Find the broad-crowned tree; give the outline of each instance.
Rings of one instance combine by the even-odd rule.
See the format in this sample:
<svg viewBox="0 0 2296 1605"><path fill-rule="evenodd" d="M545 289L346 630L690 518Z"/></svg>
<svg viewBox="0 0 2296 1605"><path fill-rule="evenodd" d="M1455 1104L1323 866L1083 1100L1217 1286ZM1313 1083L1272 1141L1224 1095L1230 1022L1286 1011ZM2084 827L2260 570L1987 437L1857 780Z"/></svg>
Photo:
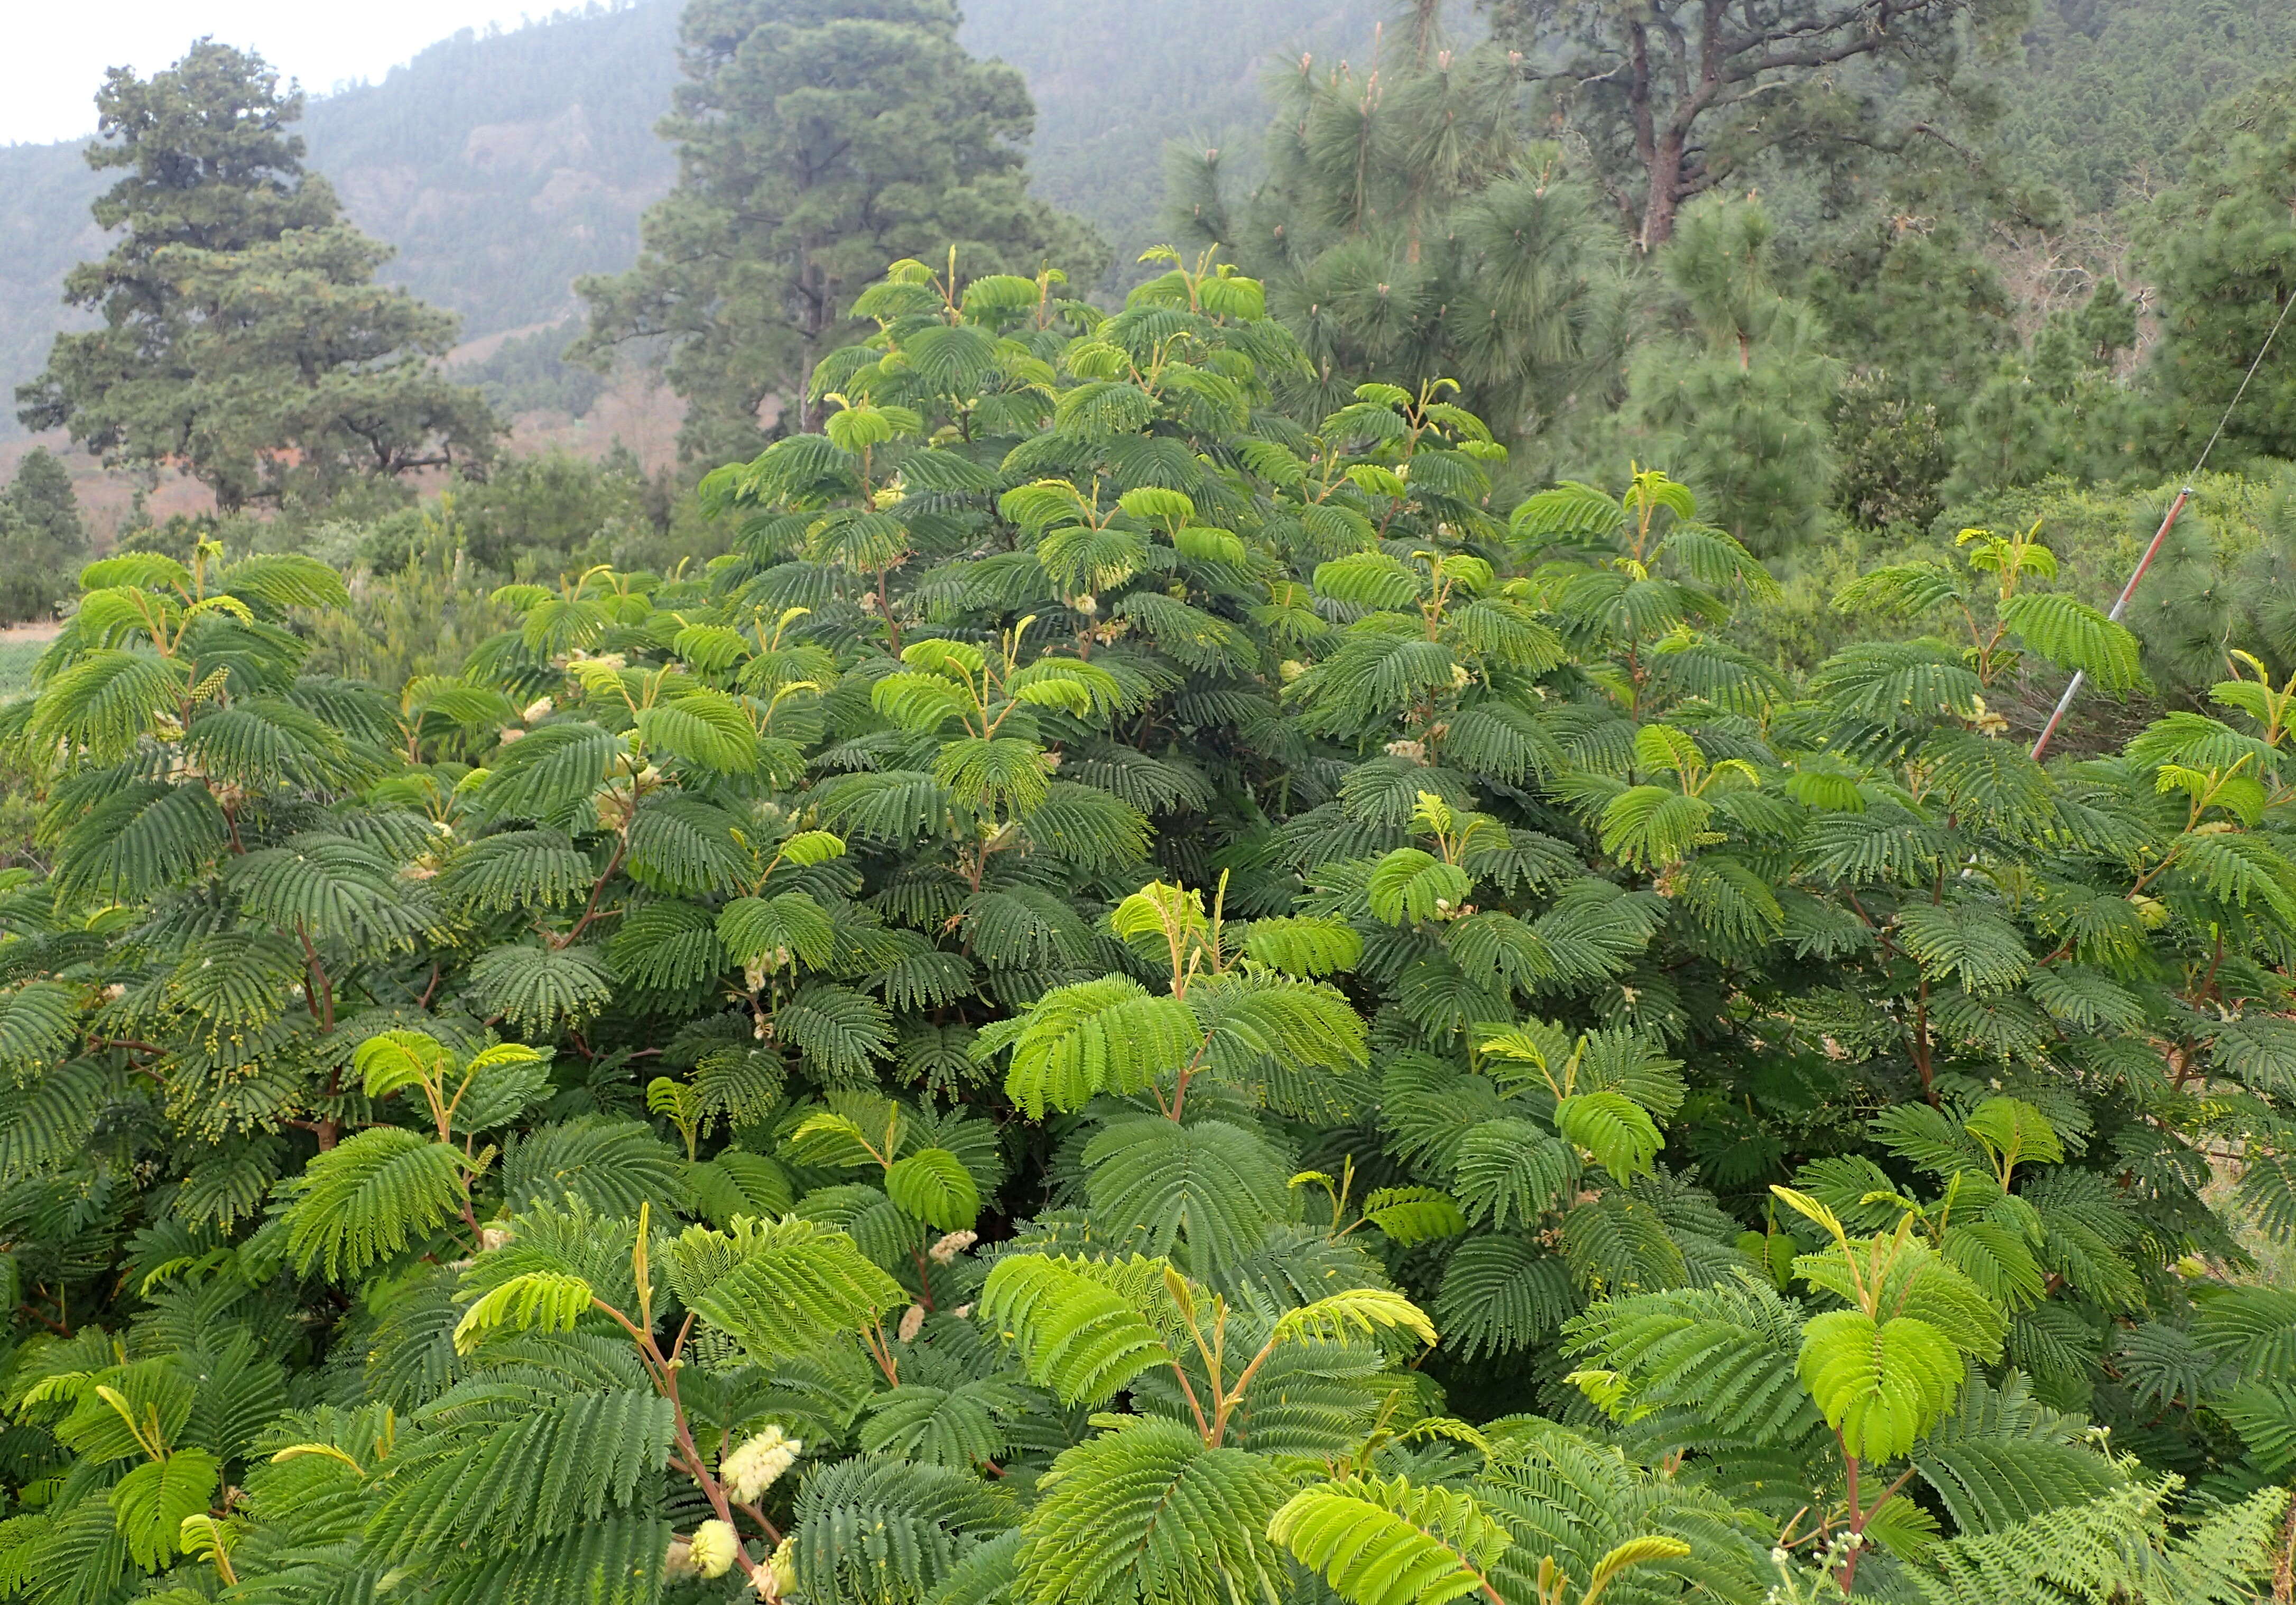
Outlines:
<svg viewBox="0 0 2296 1605"><path fill-rule="evenodd" d="M1718 0L1661 0L1629 4L1587 4L1586 0L1498 0L1492 8L1494 38L1520 53L1525 75L1546 85L1554 113L1592 151L1602 184L1628 233L1645 251L1665 244L1685 202L1735 179L1766 152L1786 149L1797 161L1901 148L1923 140L1944 139L1960 117L1986 109L1982 89L1961 68L1972 34L2008 38L2027 15L2027 0L1794 0L1749 8Z"/></svg>
<svg viewBox="0 0 2296 1605"><path fill-rule="evenodd" d="M177 64L145 80L114 69L97 97L102 142L89 147L90 165L127 173L93 208L100 225L125 232L105 259L79 266L67 279L66 301L102 316L101 327L58 336L45 372L19 390L20 416L34 428L62 427L109 464L175 464L208 485L226 509L298 492L324 496L350 480L484 461L498 428L476 392L447 382L437 364L453 342L453 318L373 279L390 251L343 222L332 187L302 168L303 142L285 130L300 115L301 101L259 57L202 39Z"/></svg>
<svg viewBox="0 0 2296 1605"><path fill-rule="evenodd" d="M645 217L641 259L627 275L581 280L592 322L579 350L599 357L627 342L665 342L667 374L688 407L682 440L689 455L715 461L754 453L762 441L760 409L772 401L800 429L816 417L805 384L817 359L857 332L847 317L852 298L894 258L955 255L966 273L1035 272L1049 259L1093 279L1103 258L1089 228L1028 196L1022 155L1034 112L1020 73L1001 62L975 61L956 41L957 10L947 0L691 0L682 26L682 61L687 76L660 132L679 143L680 181Z"/></svg>

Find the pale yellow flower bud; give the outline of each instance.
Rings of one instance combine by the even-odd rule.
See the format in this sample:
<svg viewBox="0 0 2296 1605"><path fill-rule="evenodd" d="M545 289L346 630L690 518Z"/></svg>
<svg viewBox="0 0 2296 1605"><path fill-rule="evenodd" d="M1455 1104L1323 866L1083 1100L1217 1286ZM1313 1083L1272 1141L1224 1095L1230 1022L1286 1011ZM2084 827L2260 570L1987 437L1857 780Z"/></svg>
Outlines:
<svg viewBox="0 0 2296 1605"><path fill-rule="evenodd" d="M733 1527L726 1522L713 1519L701 1523L689 1542L689 1557L696 1571L706 1579L722 1576L734 1565L739 1552L738 1538Z"/></svg>
<svg viewBox="0 0 2296 1605"><path fill-rule="evenodd" d="M937 1240L928 1250L928 1257L934 1264L947 1265L951 1263L957 1255L974 1245L977 1240L977 1233L968 1229L947 1233Z"/></svg>
<svg viewBox="0 0 2296 1605"><path fill-rule="evenodd" d="M783 1538L776 1547L767 1566L762 1571L758 1580L762 1585L770 1585L773 1598L785 1597L795 1592L797 1583L795 1563L794 1535Z"/></svg>

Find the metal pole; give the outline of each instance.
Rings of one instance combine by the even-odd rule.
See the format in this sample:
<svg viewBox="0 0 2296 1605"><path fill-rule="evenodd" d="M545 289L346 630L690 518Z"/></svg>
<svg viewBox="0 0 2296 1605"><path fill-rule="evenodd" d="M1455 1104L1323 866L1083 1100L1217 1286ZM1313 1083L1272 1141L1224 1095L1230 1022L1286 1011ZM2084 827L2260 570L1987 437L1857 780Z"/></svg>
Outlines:
<svg viewBox="0 0 2296 1605"><path fill-rule="evenodd" d="M2108 619L2119 622L2137 588L2161 547L2193 491L2189 484L2178 491L2152 541L2108 613ZM2030 756L2038 761L2050 743L2060 724L2082 687L2086 673L2077 671L2056 704L2049 720L2030 750Z"/></svg>

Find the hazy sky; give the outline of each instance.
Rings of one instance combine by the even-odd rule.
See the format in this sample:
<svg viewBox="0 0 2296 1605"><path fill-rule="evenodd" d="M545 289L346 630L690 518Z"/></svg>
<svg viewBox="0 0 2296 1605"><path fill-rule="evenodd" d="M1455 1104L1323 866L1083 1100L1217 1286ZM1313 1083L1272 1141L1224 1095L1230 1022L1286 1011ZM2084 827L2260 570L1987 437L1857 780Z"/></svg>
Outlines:
<svg viewBox="0 0 2296 1605"><path fill-rule="evenodd" d="M0 144L69 139L94 132L93 96L108 66L130 65L145 76L178 58L193 38L204 34L258 53L310 92L323 92L340 82L381 77L425 45L465 27L514 26L527 14L546 14L554 2L525 7L507 0L386 0L381 4L342 0L111 0L85 6L55 0L0 0L6 36L0 45Z"/></svg>

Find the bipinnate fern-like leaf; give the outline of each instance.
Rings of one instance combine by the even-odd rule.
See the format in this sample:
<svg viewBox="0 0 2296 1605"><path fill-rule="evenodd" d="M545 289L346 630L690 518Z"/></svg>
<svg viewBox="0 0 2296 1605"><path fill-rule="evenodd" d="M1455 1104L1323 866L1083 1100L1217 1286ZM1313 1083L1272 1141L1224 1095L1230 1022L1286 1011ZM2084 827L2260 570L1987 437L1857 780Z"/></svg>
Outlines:
<svg viewBox="0 0 2296 1605"><path fill-rule="evenodd" d="M1907 1317L1923 1321L1962 1353L1988 1363L1997 1359L2008 1317L1969 1278L1916 1240L1892 1245L1893 1255L1876 1291L1876 1313L1883 1319ZM1871 1254L1874 1239L1851 1239L1849 1252L1837 1246L1819 1254L1796 1256L1793 1274L1854 1305L1860 1304L1858 1275L1850 1269L1849 1252Z"/></svg>
<svg viewBox="0 0 2296 1605"><path fill-rule="evenodd" d="M1948 1412L1961 1387L1965 1368L1962 1354L1942 1332L1924 1321L1901 1316L1880 1321L1861 1310L1833 1311L1813 1318L1808 1325L1796 1370L1827 1420L1841 1435L1845 1451L1866 1460L1886 1461L1903 1455Z"/></svg>
<svg viewBox="0 0 2296 1605"><path fill-rule="evenodd" d="M1308 1338L1335 1343L1386 1330L1402 1331L1431 1347L1438 1341L1435 1328L1425 1313L1403 1296L1387 1288L1360 1288L1329 1295L1286 1313L1276 1321L1275 1338Z"/></svg>
<svg viewBox="0 0 2296 1605"><path fill-rule="evenodd" d="M52 1061L70 1043L78 1010L78 989L60 982L38 981L0 993L0 1063L27 1068Z"/></svg>
<svg viewBox="0 0 2296 1605"><path fill-rule="evenodd" d="M279 846L243 854L232 864L227 880L250 916L316 939L339 939L374 950L409 943L423 926L422 901L410 898L390 860L374 848L338 835L315 832L299 835Z"/></svg>
<svg viewBox="0 0 2296 1605"><path fill-rule="evenodd" d="M1467 1230L1468 1220L1456 1201L1440 1189L1417 1187L1375 1189L1364 1198L1363 1218L1398 1245L1406 1247L1459 1236Z"/></svg>
<svg viewBox="0 0 2296 1605"><path fill-rule="evenodd" d="M649 1202L658 1209L681 1207L687 1199L678 1156L644 1121L591 1115L540 1127L510 1142L503 1166L502 1185L505 1199L514 1210L522 1211L538 1205L557 1206L571 1196L606 1217L633 1217Z"/></svg>
<svg viewBox="0 0 2296 1605"><path fill-rule="evenodd" d="M494 1286L472 1304L455 1328L453 1339L456 1353L467 1353L495 1330L571 1331L578 1316L589 1308L594 1294L588 1283L579 1277L562 1272L533 1272L516 1276Z"/></svg>
<svg viewBox="0 0 2296 1605"><path fill-rule="evenodd" d="M496 759L476 798L492 817L527 819L560 826L578 823L624 745L619 737L588 722L570 720L549 723L530 731Z"/></svg>
<svg viewBox="0 0 2296 1605"><path fill-rule="evenodd" d="M1642 785L1624 790L1604 806L1600 821L1602 851L1633 867L1661 868L1684 861L1707 831L1715 808L1706 798L1653 785Z"/></svg>
<svg viewBox="0 0 2296 1605"><path fill-rule="evenodd" d="M485 836L457 853L437 877L437 892L447 902L475 911L497 912L547 908L572 899L593 885L596 871L586 854L578 852L562 832L553 830L511 830Z"/></svg>
<svg viewBox="0 0 2296 1605"><path fill-rule="evenodd" d="M408 1420L406 1435L379 1469L385 1476L381 1502L368 1523L368 1539L382 1555L399 1562L425 1550L457 1547L477 1539L526 1543L573 1531L630 1501L644 1480L660 1471L668 1453L673 1424L671 1405L650 1387L592 1391L546 1382L496 1379L483 1373L447 1391Z"/></svg>
<svg viewBox="0 0 2296 1605"><path fill-rule="evenodd" d="M118 1091L114 1077L99 1058L70 1059L21 1086L0 1085L0 1179L18 1181L53 1166L82 1148Z"/></svg>
<svg viewBox="0 0 2296 1605"><path fill-rule="evenodd" d="M672 755L701 770L728 774L749 774L758 766L759 746L756 729L739 699L707 687L687 686L659 704L640 712L636 721L638 735L650 750Z"/></svg>
<svg viewBox="0 0 2296 1605"><path fill-rule="evenodd" d="M1649 1114L1623 1093L1607 1090L1573 1095L1556 1101L1554 1117L1561 1136L1582 1148L1620 1181L1648 1172L1663 1138Z"/></svg>
<svg viewBox="0 0 2296 1605"><path fill-rule="evenodd" d="M688 1304L696 1313L762 1359L797 1355L838 1337L861 1332L887 1310L908 1300L899 1285L863 1255L846 1232L793 1218L759 1225L739 1243L740 1253L730 1269L689 1296Z"/></svg>
<svg viewBox="0 0 2296 1605"><path fill-rule="evenodd" d="M1188 1008L1206 1033L1205 1062L1214 1072L1240 1082L1301 1082L1349 1075L1367 1066L1365 1024L1345 995L1329 984L1300 980L1268 971L1231 973L1198 978L1188 989Z"/></svg>
<svg viewBox="0 0 2296 1605"><path fill-rule="evenodd" d="M737 899L726 904L718 915L718 934L727 952L741 965L754 964L769 972L800 964L817 968L829 961L834 941L834 927L829 916L807 893L791 891L774 896Z"/></svg>
<svg viewBox="0 0 2296 1605"><path fill-rule="evenodd" d="M1197 1432L1175 1421L1134 1419L1062 1453L1041 1482L1042 1498L1027 1520L1013 1595L1029 1605L1105 1605L1275 1597L1285 1569L1267 1532L1284 1499L1285 1482L1270 1460L1234 1448L1208 1446Z"/></svg>
<svg viewBox="0 0 2296 1605"><path fill-rule="evenodd" d="M1034 1117L1041 1118L1047 1108L1075 1110L1102 1092L1135 1093L1189 1065L1203 1049L1203 1031L1184 1003L1168 995L1154 995L1128 976L1111 975L1049 991L1025 1012L981 1030L971 1052L977 1062L986 1062L1010 1048L1011 1057L1005 1084L1009 1095Z"/></svg>
<svg viewBox="0 0 2296 1605"><path fill-rule="evenodd" d="M629 824L627 870L633 879L658 892L675 895L697 896L721 890L754 874L754 853L747 844L742 822L729 811L697 796L664 793L654 794L640 805Z"/></svg>
<svg viewBox="0 0 2296 1605"><path fill-rule="evenodd" d="M1914 1456L1922 1478L1934 1490L1961 1533L1998 1531L2065 1505L2082 1503L2103 1495L2124 1480L2110 1461L2088 1447L2004 1434L1924 1444Z"/></svg>
<svg viewBox="0 0 2296 1605"><path fill-rule="evenodd" d="M977 1183L961 1158L946 1148L931 1147L908 1153L886 1168L883 1184L888 1196L906 1213L943 1231L972 1227L980 1210L980 1199Z"/></svg>
<svg viewBox="0 0 2296 1605"><path fill-rule="evenodd" d="M135 1564L152 1569L164 1565L176 1554L184 1519L209 1509L222 1465L215 1455L196 1447L184 1447L135 1467L113 1486L107 1497Z"/></svg>
<svg viewBox="0 0 2296 1605"><path fill-rule="evenodd" d="M1988 1533L1964 1535L1929 1547L1907 1576L1923 1605L2054 1605L2067 1599L2121 1600L2152 1605L2227 1605L2260 1596L2255 1588L2269 1573L2275 1523L2287 1506L2287 1490L2274 1488L2222 1509L2191 1535L2172 1543L2168 1539L2162 1505L2180 1479L2130 1483L2088 1502L2063 1506L2016 1526Z"/></svg>
<svg viewBox="0 0 2296 1605"><path fill-rule="evenodd" d="M870 1453L823 1467L808 1475L796 1502L789 1559L802 1598L866 1605L898 1605L941 1596L934 1592L993 1537L1008 1529L1015 1515L1009 1497L971 1470Z"/></svg>
<svg viewBox="0 0 2296 1605"><path fill-rule="evenodd" d="M603 1009L612 997L612 983L606 958L596 950L586 947L556 948L512 943L490 949L472 963L468 978L473 1000L488 1017L497 1017L534 1036L545 1036L563 1025L578 1026Z"/></svg>
<svg viewBox="0 0 2296 1605"><path fill-rule="evenodd" d="M1417 848L1400 848L1382 858L1365 885L1372 914L1390 925L1445 918L1464 905L1472 883L1464 870Z"/></svg>
<svg viewBox="0 0 2296 1605"><path fill-rule="evenodd" d="M177 708L188 687L184 663L119 648L92 653L55 676L41 690L33 715L33 735L46 745L63 744L84 750L91 761L106 763L126 753L139 737Z"/></svg>
<svg viewBox="0 0 2296 1605"><path fill-rule="evenodd" d="M1329 918L1288 917L1253 921L1243 933L1243 951L1251 960L1299 978L1310 978L1353 970L1361 960L1364 947L1360 934L1346 922Z"/></svg>
<svg viewBox="0 0 2296 1605"><path fill-rule="evenodd" d="M868 1085L873 1082L872 1064L892 1054L895 1040L890 1013L881 1002L852 989L824 982L808 982L775 1012L771 1026L778 1038L800 1049L817 1078L832 1086Z"/></svg>
<svg viewBox="0 0 2296 1605"><path fill-rule="evenodd" d="M65 832L58 851L54 880L57 895L67 898L87 894L118 898L138 897L176 884L220 857L229 844L229 825L212 792L203 784L172 785L140 781L108 794Z"/></svg>
<svg viewBox="0 0 2296 1605"><path fill-rule="evenodd" d="M1512 1542L1505 1524L1481 1509L1469 1494L1438 1486L1414 1486L1406 1478L1352 1477L1300 1491L1277 1510L1268 1525L1269 1536L1324 1577L1349 1605L1438 1605L1475 1593L1498 1600L1488 1575Z"/></svg>
<svg viewBox="0 0 2296 1605"><path fill-rule="evenodd" d="M430 1597L444 1605L653 1605L660 1598L664 1559L670 1536L669 1524L650 1514L620 1512L580 1525L564 1535L527 1547L488 1550L477 1563L446 1578Z"/></svg>
<svg viewBox="0 0 2296 1605"><path fill-rule="evenodd" d="M1920 962L1925 974L1937 980L1958 979L1965 988L1977 992L1996 992L2015 984L2026 973L2032 960L2014 926L1996 912L1972 904L1910 902L1898 915L1899 943Z"/></svg>
<svg viewBox="0 0 2296 1605"><path fill-rule="evenodd" d="M606 946L608 964L618 978L632 988L676 992L709 980L724 968L727 954L718 935L712 913L697 904L676 899L660 899L627 910Z"/></svg>
<svg viewBox="0 0 2296 1605"><path fill-rule="evenodd" d="M1597 1302L1568 1324L1567 1352L1591 1359L1606 1373L1601 1382L1620 1389L1610 1401L1611 1409L1686 1407L1702 1433L1756 1446L1796 1445L1819 1427L1819 1416L1794 1372L1801 1337L1800 1315L1764 1280L1743 1272L1712 1288L1676 1289Z"/></svg>
<svg viewBox="0 0 2296 1605"><path fill-rule="evenodd" d="M1578 1161L1565 1144L1529 1120L1510 1116L1480 1123L1470 1129L1457 1148L1453 1190L1468 1219L1504 1230L1510 1222L1527 1227L1558 1204L1578 1174Z"/></svg>
<svg viewBox="0 0 2296 1605"><path fill-rule="evenodd" d="M1466 1358L1521 1352L1560 1326L1578 1307L1566 1262L1525 1238L1509 1234L1470 1237L1451 1252L1432 1315L1448 1350Z"/></svg>
<svg viewBox="0 0 2296 1605"><path fill-rule="evenodd" d="M1070 1403L1102 1404L1150 1365L1168 1365L1173 1358L1160 1332L1121 1284L1128 1262L1112 1265L1035 1255L1012 1255L997 1262L983 1287L980 1305L981 1318L1013 1341L1029 1379ZM1160 1261L1129 1261L1136 1284L1150 1272L1160 1275Z"/></svg>
<svg viewBox="0 0 2296 1605"><path fill-rule="evenodd" d="M2065 669L2080 671L2109 695L2122 694L2144 683L2140 644L2133 632L2100 611L2064 593L2027 592L2013 597L2001 605L2000 617L2034 652Z"/></svg>
<svg viewBox="0 0 2296 1605"><path fill-rule="evenodd" d="M1004 1453L1011 1437L1004 1422L1025 1411L1031 1400L1041 1402L1041 1395L1015 1386L1008 1377L970 1380L950 1387L906 1382L870 1400L857 1437L865 1452L898 1453L908 1460L949 1467L976 1467Z"/></svg>
<svg viewBox="0 0 2296 1605"><path fill-rule="evenodd" d="M1095 1218L1119 1234L1139 1232L1138 1243L1151 1254L1164 1254L1185 1242L1189 1264L1201 1275L1240 1261L1270 1225L1286 1217L1290 1204L1286 1171L1256 1132L1224 1121L1206 1120L1185 1126L1154 1115L1112 1121L1086 1146L1086 1187Z"/></svg>
<svg viewBox="0 0 2296 1605"><path fill-rule="evenodd" d="M395 1127L377 1127L356 1133L313 1158L292 1187L286 1219L288 1254L306 1274L317 1266L331 1279L358 1272L434 1230L462 1206L464 1157L458 1149L414 1132Z"/></svg>

